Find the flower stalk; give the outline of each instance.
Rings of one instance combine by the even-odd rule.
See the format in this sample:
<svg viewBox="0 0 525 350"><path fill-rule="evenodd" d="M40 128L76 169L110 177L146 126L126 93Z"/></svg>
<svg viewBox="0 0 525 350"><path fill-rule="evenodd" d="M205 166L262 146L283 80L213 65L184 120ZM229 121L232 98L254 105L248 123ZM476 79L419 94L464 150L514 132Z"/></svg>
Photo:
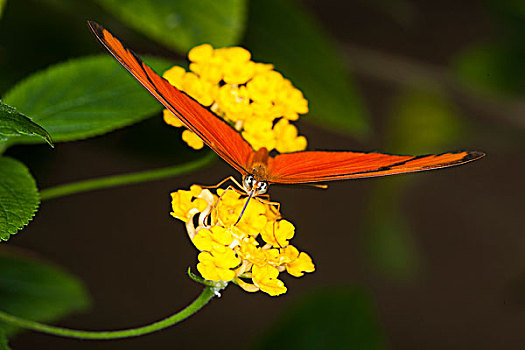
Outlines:
<svg viewBox="0 0 525 350"><path fill-rule="evenodd" d="M220 292L222 286L206 286L200 295L189 305L182 310L159 321L143 326L121 330L103 331L94 331L78 330L52 326L11 315L0 310L0 321L2 321L26 329L48 334L70 338L90 340L108 340L135 337L152 333L172 326L180 322L194 314L201 309L215 296Z"/></svg>
<svg viewBox="0 0 525 350"><path fill-rule="evenodd" d="M216 157L215 153L209 151L206 155L199 159L183 164L162 168L127 174L110 176L80 181L56 186L41 190L40 193L41 200L47 200L90 191L95 190L122 186L167 178L174 176L186 174L201 168L211 163Z"/></svg>

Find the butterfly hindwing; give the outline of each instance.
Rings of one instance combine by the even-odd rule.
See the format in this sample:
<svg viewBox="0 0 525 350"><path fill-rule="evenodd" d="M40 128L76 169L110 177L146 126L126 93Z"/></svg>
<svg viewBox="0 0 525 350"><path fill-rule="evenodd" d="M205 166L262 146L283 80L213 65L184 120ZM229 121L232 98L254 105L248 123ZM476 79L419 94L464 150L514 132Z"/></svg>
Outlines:
<svg viewBox="0 0 525 350"><path fill-rule="evenodd" d="M382 176L428 170L460 165L484 157L484 152L467 152L467 151L434 155L412 156L393 155L381 153L344 152L312 151L276 155L272 161L270 168L270 182L287 184L300 183L311 183L338 180Z"/></svg>

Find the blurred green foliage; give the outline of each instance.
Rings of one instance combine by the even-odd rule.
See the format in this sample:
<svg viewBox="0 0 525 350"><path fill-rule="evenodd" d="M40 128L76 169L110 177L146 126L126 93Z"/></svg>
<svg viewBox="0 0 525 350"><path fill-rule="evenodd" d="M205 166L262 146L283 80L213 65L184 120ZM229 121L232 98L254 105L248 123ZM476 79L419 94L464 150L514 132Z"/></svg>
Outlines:
<svg viewBox="0 0 525 350"><path fill-rule="evenodd" d="M460 80L469 88L477 92L487 94L495 94L501 96L509 95L513 96L525 93L525 84L522 82L525 77L525 46L515 45L510 46L493 43L482 43L472 46L459 53L455 60L454 65Z"/></svg>
<svg viewBox="0 0 525 350"><path fill-rule="evenodd" d="M367 136L370 131L368 120L363 104L357 90L338 50L330 38L311 15L299 6L295 1L287 0L250 0L247 32L244 43L252 51L256 59L274 64L277 70L281 72L302 90L309 103L310 112L304 119L309 120L324 128L344 133L361 138Z"/></svg>
<svg viewBox="0 0 525 350"><path fill-rule="evenodd" d="M418 154L439 153L456 145L465 134L465 130L459 109L443 94L434 91L413 89L401 92L392 102L389 119L386 123L387 127L384 147L388 152L404 154Z"/></svg>
<svg viewBox="0 0 525 350"><path fill-rule="evenodd" d="M365 251L366 257L375 273L393 280L407 281L416 278L421 271L422 258L419 253L417 242L411 229L410 224L402 205L403 194L407 183L406 178L386 178L374 186L365 203L366 213L364 220Z"/></svg>
<svg viewBox="0 0 525 350"><path fill-rule="evenodd" d="M7 337L5 333L1 328L0 331L0 350L11 350L11 349L8 345L7 341Z"/></svg>
<svg viewBox="0 0 525 350"><path fill-rule="evenodd" d="M409 280L415 278L420 271L421 259L413 233L403 207L403 195L408 187L414 185L414 175L403 175L395 178L385 178L375 184L368 199L364 227L365 240L370 261L375 271L390 278L398 280ZM440 153L456 146L465 134L464 130L463 121L457 108L448 100L446 96L438 92L427 90L408 90L401 93L392 103L387 124L384 149L393 153L406 154L421 154ZM420 182L422 177L417 177Z"/></svg>
<svg viewBox="0 0 525 350"><path fill-rule="evenodd" d="M525 94L525 86L523 82L525 78L525 42L523 38L525 34L525 2L521 0L510 0L506 1L488 0L486 4L487 14L492 17L496 25L495 35L491 38L463 48L453 59L453 69L463 83L472 90L486 94L494 94L498 96L519 96Z"/></svg>
<svg viewBox="0 0 525 350"><path fill-rule="evenodd" d="M0 310L36 321L48 322L57 320L65 315L75 311L84 311L89 305L89 298L86 290L80 281L64 270L46 262L18 254L16 255L3 251L0 255ZM19 330L9 324L0 323L0 327L8 336L13 334Z"/></svg>
<svg viewBox="0 0 525 350"><path fill-rule="evenodd" d="M334 287L313 292L300 298L287 308L279 318L257 339L257 343L253 345L253 349L285 349L290 350L299 349L303 350L314 349L360 349L367 350L387 348L376 316L376 312L372 301L368 295L360 289L351 287Z"/></svg>
<svg viewBox="0 0 525 350"><path fill-rule="evenodd" d="M175 1L153 0L96 0L99 4L129 25L159 42L181 52L185 53L194 46L204 43L210 43L216 47L229 46L237 44L244 30L246 13L246 0L223 0L219 1L211 0L179 0Z"/></svg>

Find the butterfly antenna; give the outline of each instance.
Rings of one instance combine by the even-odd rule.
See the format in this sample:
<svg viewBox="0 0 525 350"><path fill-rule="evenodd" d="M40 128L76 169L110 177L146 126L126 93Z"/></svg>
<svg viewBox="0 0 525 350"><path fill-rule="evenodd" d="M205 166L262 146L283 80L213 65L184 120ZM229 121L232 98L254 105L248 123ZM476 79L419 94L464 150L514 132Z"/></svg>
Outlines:
<svg viewBox="0 0 525 350"><path fill-rule="evenodd" d="M239 217L235 223L234 226L236 226L238 224L242 217L247 207L247 206L255 191L255 188L250 191L249 196L243 208Z"/></svg>

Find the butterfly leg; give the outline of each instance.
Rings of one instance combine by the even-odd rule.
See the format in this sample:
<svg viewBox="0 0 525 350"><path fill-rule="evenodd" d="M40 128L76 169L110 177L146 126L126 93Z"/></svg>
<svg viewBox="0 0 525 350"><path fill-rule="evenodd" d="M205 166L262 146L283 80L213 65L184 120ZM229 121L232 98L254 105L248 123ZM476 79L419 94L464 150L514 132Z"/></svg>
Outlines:
<svg viewBox="0 0 525 350"><path fill-rule="evenodd" d="M273 202L263 198L261 198L262 196L258 196L256 197L255 197L258 201L264 204L270 205L275 211L274 212L277 216L279 218L281 217L280 212L280 203L278 202ZM262 195L264 196L266 195ZM269 199L269 196L268 197Z"/></svg>
<svg viewBox="0 0 525 350"><path fill-rule="evenodd" d="M242 185L232 176L229 176L221 181L215 185L209 186L202 186L202 188L209 189L213 189L218 188L228 181L231 181L237 186L241 189L243 189ZM242 193L244 194L244 190Z"/></svg>
<svg viewBox="0 0 525 350"><path fill-rule="evenodd" d="M276 216L276 220L274 220L273 225L273 236L275 241L280 246L278 247L283 248L276 235L276 229L277 219L281 219L280 208L280 204L279 202L275 202L269 201L269 195L262 195L262 196L255 197L258 201L264 204L270 205L270 209L271 207L273 212ZM263 196L268 198L268 199L259 198Z"/></svg>
<svg viewBox="0 0 525 350"><path fill-rule="evenodd" d="M273 236L275 241L280 246L278 247L283 248L278 240L275 231L276 233L276 228L277 220L281 218L280 209L280 204L279 202L275 202L269 201L269 196L268 194L268 199L259 198L262 196L256 197L261 203L269 205L273 212L276 216L276 220L274 220L273 225Z"/></svg>

